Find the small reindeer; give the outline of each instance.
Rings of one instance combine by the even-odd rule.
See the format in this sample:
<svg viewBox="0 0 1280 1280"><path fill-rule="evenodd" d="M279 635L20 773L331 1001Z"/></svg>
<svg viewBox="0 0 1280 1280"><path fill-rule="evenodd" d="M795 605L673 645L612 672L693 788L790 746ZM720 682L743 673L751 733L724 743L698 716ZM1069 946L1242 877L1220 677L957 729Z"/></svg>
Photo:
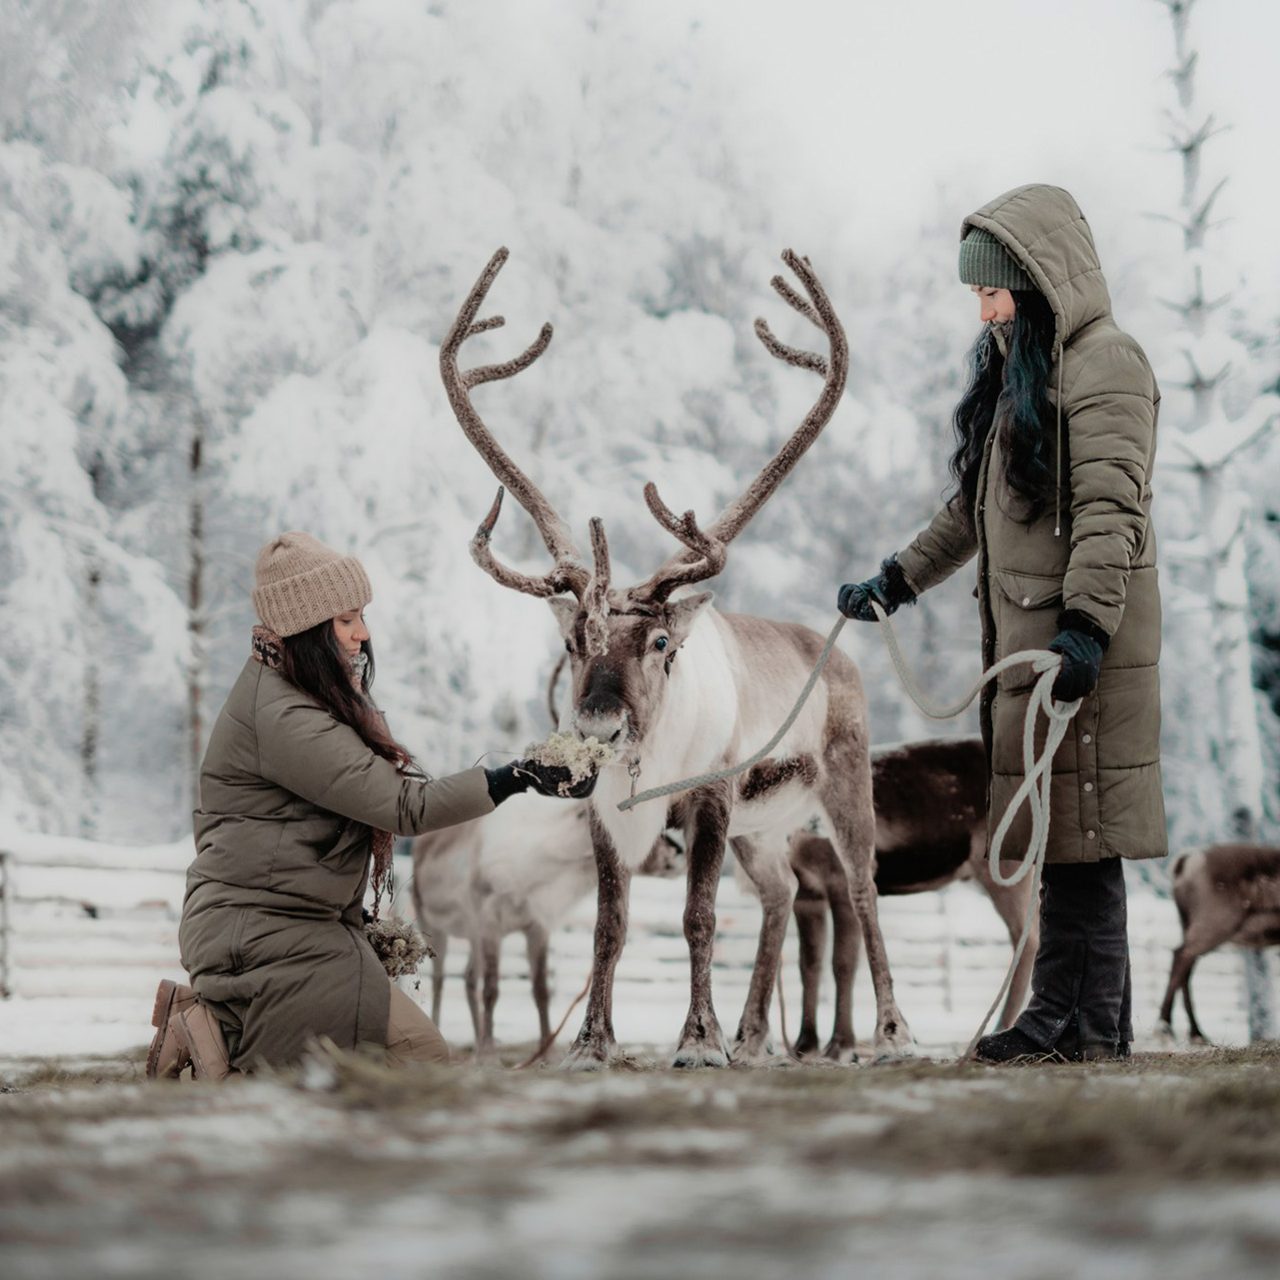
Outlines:
<svg viewBox="0 0 1280 1280"><path fill-rule="evenodd" d="M991 876L986 854L987 812L987 763L981 738L970 738L921 741L873 748L871 761L876 825L875 889L880 896L917 893L940 888L958 879L972 878L982 885L1009 932L1011 943L1016 947L1026 920L1030 877L1011 887L998 884ZM832 920L835 1014L833 1035L821 1053L824 1058L845 1063L856 1060L852 1019L852 987L859 956L859 931L851 913L843 868L829 840L802 829L791 835L790 860L799 884L794 909L799 939L799 964L802 982L802 1019L794 1050L799 1057L816 1054L819 1041L816 1020L828 911ZM1023 1006L1036 951L1039 921L1033 917L1030 937L1015 973L1002 1011L1002 1025L1010 1025Z"/></svg>
<svg viewBox="0 0 1280 1280"><path fill-rule="evenodd" d="M1280 944L1280 847L1245 844L1219 844L1180 854L1173 865L1173 895L1183 930L1182 943L1174 952L1168 985L1160 1008L1157 1032L1172 1037L1172 1008L1176 992L1182 992L1192 1043L1208 1043L1194 1015L1190 991L1190 974L1197 959L1227 942L1255 950Z"/></svg>
<svg viewBox="0 0 1280 1280"><path fill-rule="evenodd" d="M617 761L602 770L590 803L590 823L598 874L594 967L587 1010L567 1065L600 1068L618 1054L612 1019L613 978L626 934L629 880L666 824L667 808L661 801L619 811L639 780L654 787L730 766L766 742L797 699L822 647L822 637L802 626L718 613L707 591L679 598L676 590L715 577L725 565L727 545L746 527L828 422L839 402L847 375L848 347L841 324L808 261L789 252L783 258L803 284L808 301L779 276L772 281L778 293L828 340L826 356L781 344L761 319L755 330L771 354L821 376L822 391L800 424L751 484L704 532L690 511L679 518L665 506L652 482L644 487L647 506L661 526L684 546L642 583L622 589L613 585L603 522L590 520L592 564L588 569L563 520L494 439L470 400L473 387L518 373L544 353L553 333L548 324L525 352L510 361L461 371L457 362L463 340L501 325L501 317L478 321L479 310L507 255L500 249L468 295L439 352L443 382L460 426L494 473L533 518L554 565L538 578L497 563L490 546L503 488L471 544L473 557L500 585L548 599L558 618L571 664L573 695L566 728L614 745ZM736 1060L753 1061L768 1055L768 1014L795 881L787 862L786 836L818 806L827 816L863 931L877 1002L876 1046L881 1053L907 1048L911 1038L897 1006L876 911L872 873L874 825L865 701L856 666L838 650L776 755L736 780L711 783L678 797L678 813L686 835L688 867L684 928L691 961L691 1000L672 1063L678 1067L725 1066L731 1056L710 996L716 893L727 837L762 900L763 922L749 992L732 1051Z"/></svg>
<svg viewBox="0 0 1280 1280"><path fill-rule="evenodd" d="M433 941L432 1018L439 1024L449 937L468 940L470 951L464 981L478 1056L492 1052L502 938L517 931L525 936L532 992L543 1042L550 1034L547 969L550 934L561 924L573 906L594 889L597 877L586 804L553 805L518 795L486 817L420 836L413 841L413 904L419 926ZM641 874L670 877L684 872L683 848L663 832L639 870Z"/></svg>

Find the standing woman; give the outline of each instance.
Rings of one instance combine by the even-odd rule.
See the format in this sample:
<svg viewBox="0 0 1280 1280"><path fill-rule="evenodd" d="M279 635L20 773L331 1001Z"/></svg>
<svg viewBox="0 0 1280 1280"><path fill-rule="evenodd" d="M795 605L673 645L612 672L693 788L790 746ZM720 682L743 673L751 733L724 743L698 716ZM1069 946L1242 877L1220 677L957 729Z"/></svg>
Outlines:
<svg viewBox="0 0 1280 1280"><path fill-rule="evenodd" d="M1053 762L1049 837L1041 899L1041 930L1029 1005L1011 1029L981 1038L976 1055L988 1063L1047 1058L1082 1060L1127 1056L1132 1038L1123 858L1161 858L1167 851L1159 756L1160 611L1155 542L1149 519L1159 391L1141 347L1116 325L1089 226L1072 197L1061 188L1031 184L1006 193L963 220L959 277L977 294L984 328L972 352L969 383L953 415L958 443L950 464L954 490L930 525L868 581L841 587L838 606L847 616L872 621L871 598L893 613L976 557L984 669L1019 649L1050 649L1063 657L1052 695L1061 702L1084 699ZM1006 671L984 690L980 719L990 767L990 824L993 831L1022 780L1022 727L1036 673L1025 667ZM1006 838L1011 852L1029 841L1030 823L1024 808Z"/></svg>
<svg viewBox="0 0 1280 1280"><path fill-rule="evenodd" d="M306 533L288 532L270 541L258 555L253 601L262 625L253 630L252 651L214 726L200 771L200 807L195 814L196 857L189 870L178 941L191 986L161 982L153 1017L156 1031L147 1063L147 1075L177 1077L188 1064L197 1078L295 1063L312 1037L326 1036L341 1048L382 1045L391 1064L446 1061L449 1052L437 1028L415 1003L391 983L365 935L363 905L371 870L376 905L388 882L394 834L413 835L485 815L509 795L530 787L554 794L557 772L525 761L495 769L475 768L434 781L416 770L369 696L375 665L363 611L373 594L360 561L334 551Z"/></svg>

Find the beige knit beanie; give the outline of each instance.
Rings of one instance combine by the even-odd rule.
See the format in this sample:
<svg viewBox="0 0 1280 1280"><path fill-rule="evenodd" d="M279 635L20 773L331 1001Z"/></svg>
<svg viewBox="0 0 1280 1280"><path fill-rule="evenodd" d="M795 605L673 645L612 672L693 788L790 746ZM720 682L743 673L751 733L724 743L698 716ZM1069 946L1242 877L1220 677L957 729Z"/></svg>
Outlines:
<svg viewBox="0 0 1280 1280"><path fill-rule="evenodd" d="M360 562L352 556L343 556L305 532L289 531L269 541L260 552L255 566L254 605L261 621L283 638L298 634L340 614L366 606L373 599L369 580Z"/></svg>

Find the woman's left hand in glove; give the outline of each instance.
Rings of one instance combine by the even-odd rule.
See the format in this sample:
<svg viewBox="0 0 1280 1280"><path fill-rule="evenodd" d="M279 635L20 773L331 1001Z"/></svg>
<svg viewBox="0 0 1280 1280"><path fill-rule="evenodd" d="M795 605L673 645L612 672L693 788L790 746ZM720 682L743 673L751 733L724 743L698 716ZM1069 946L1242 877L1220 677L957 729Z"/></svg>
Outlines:
<svg viewBox="0 0 1280 1280"><path fill-rule="evenodd" d="M1081 615L1073 615L1069 610L1059 618L1060 631L1048 645L1050 651L1062 655L1063 661L1051 690L1053 698L1063 703L1076 701L1091 693L1097 684L1108 637L1088 619Z"/></svg>

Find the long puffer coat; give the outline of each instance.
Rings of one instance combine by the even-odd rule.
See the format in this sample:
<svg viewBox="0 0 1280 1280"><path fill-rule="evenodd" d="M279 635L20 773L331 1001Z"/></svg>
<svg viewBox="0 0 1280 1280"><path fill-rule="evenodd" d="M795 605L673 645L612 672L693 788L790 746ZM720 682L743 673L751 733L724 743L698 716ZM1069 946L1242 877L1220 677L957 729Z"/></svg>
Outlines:
<svg viewBox="0 0 1280 1280"><path fill-rule="evenodd" d="M196 857L189 870L179 937L182 961L196 991L226 1026L233 1066L242 1069L295 1063L310 1037L324 1034L345 1049L361 1043L385 1044L390 994L389 980L363 933L362 903L367 879L373 826L407 836L455 824L493 811L483 767L433 781L408 778L368 748L359 735L275 671L251 658L238 678L214 727L200 775L200 807L195 814Z"/></svg>
<svg viewBox="0 0 1280 1280"><path fill-rule="evenodd" d="M1007 486L996 429L988 433L977 490L974 532L949 503L898 558L908 583L917 594L947 577L976 554L984 668L1016 650L1045 648L1056 633L1063 608L1083 614L1110 638L1096 689L1085 699L1053 764L1048 862L1088 862L1110 857L1151 858L1167 853L1160 761L1159 659L1161 626L1155 540L1149 519L1159 391L1143 351L1116 325L1089 227L1071 196L1059 188L1034 184L1010 191L963 220L962 237L971 225L991 232L1024 268L1050 303L1057 321L1049 385L1062 448L1061 533L1055 537L1056 510L1051 508L1029 525L1019 519L1020 500ZM991 759L990 830L998 823L1023 777L1022 732L1034 676L1029 667L1004 672L983 708L983 729ZM1021 856L1031 831L1025 807L1003 844L1010 857Z"/></svg>

